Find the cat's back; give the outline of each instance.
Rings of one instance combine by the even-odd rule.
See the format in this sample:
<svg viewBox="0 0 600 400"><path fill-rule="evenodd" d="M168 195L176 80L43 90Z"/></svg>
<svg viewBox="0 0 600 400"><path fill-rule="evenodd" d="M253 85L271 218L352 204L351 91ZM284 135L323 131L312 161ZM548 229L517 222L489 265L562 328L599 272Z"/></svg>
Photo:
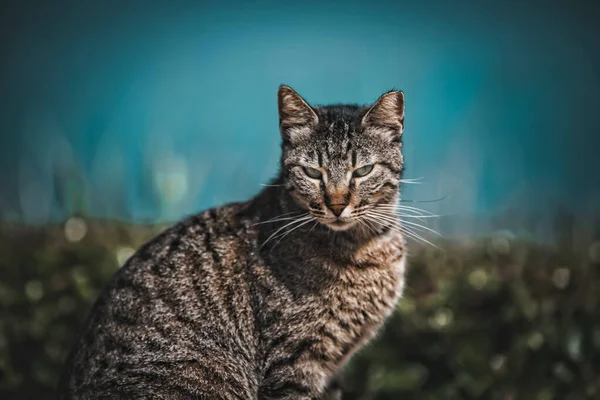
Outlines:
<svg viewBox="0 0 600 400"><path fill-rule="evenodd" d="M207 374L219 379L224 375L235 375L240 383L240 394L251 394L255 385L252 376L256 336L248 324L252 317L250 294L244 279L244 269L254 255L255 227L250 219L239 215L245 204L231 204L189 217L163 232L145 245L115 274L94 306L68 361L60 392L65 393L80 393L117 390L125 385L148 384L163 388L174 385L181 390L192 390L192 384L216 365L227 365L228 370L220 374Z"/></svg>

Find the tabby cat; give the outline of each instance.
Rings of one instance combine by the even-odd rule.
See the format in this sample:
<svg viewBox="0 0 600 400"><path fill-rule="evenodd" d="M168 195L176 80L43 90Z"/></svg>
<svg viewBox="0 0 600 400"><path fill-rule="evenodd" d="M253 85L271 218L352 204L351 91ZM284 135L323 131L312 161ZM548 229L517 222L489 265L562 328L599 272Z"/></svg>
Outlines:
<svg viewBox="0 0 600 400"><path fill-rule="evenodd" d="M375 335L393 309L402 292L406 250L396 213L403 163L401 137L404 125L404 95L398 90L383 94L372 106L345 105L311 106L289 86L280 86L278 98L282 152L279 176L253 199L208 210L179 222L143 246L113 277L94 306L67 361L58 391L59 399L191 399L222 400L245 399L314 399L339 398L339 391L332 383L352 355Z"/></svg>

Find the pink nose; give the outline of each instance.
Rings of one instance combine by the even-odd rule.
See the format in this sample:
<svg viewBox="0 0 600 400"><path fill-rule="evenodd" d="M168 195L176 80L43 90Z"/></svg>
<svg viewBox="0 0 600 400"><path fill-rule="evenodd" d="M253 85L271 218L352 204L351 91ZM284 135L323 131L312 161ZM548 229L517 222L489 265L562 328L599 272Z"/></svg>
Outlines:
<svg viewBox="0 0 600 400"><path fill-rule="evenodd" d="M340 216L346 206L345 204L337 204L333 205L329 205L329 209L332 211L335 216Z"/></svg>

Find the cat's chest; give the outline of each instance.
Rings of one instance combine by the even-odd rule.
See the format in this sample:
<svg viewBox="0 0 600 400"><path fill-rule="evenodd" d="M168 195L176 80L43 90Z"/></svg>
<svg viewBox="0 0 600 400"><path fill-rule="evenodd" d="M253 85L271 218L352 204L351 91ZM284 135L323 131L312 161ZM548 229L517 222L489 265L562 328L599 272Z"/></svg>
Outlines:
<svg viewBox="0 0 600 400"><path fill-rule="evenodd" d="M344 347L355 345L371 337L383 323L392 312L402 292L404 284L404 270L405 258L403 257L390 264L386 264L369 267L368 271L357 269L349 270L340 284L322 296L321 305L329 314L322 324L323 328L331 332Z"/></svg>
<svg viewBox="0 0 600 400"><path fill-rule="evenodd" d="M401 247L393 242L359 251L351 264L340 265L326 259L311 259L312 265L290 266L299 269L304 267L304 277L298 275L294 280L296 285L293 290L283 290L286 295L278 299L279 306L276 313L281 317L275 331L284 332L291 337L309 337L314 339L314 350L333 368L337 368L362 344L373 336L393 310L402 292L404 280L405 257ZM337 272L326 277L307 276L313 266Z"/></svg>
<svg viewBox="0 0 600 400"><path fill-rule="evenodd" d="M330 288L322 293L323 306L327 307L342 314L346 312L360 313L367 320L376 320L386 317L394 306L403 289L405 264L406 259L401 241L394 237L373 244L357 251L349 265L338 266L338 274Z"/></svg>

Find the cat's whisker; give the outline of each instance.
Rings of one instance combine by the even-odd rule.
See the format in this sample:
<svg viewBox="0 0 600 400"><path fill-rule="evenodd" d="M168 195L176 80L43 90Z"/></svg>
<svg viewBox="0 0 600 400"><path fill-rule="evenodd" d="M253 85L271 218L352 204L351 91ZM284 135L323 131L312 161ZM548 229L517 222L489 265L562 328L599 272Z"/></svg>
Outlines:
<svg viewBox="0 0 600 400"><path fill-rule="evenodd" d="M375 235L377 235L377 231L369 224L367 219L363 219L361 218L356 220L363 226L366 227L369 231Z"/></svg>
<svg viewBox="0 0 600 400"><path fill-rule="evenodd" d="M420 227L424 229L431 229L426 226L412 221L406 221L402 219L404 218L408 218L410 217L418 219L425 218L432 218L435 216L431 215L425 215L421 216L413 215L409 215L397 214L391 215L385 212L383 212L379 210L372 210L373 213L376 214L383 216L392 218L396 218L397 220L407 224L410 225ZM438 233L434 231L436 234Z"/></svg>
<svg viewBox="0 0 600 400"><path fill-rule="evenodd" d="M259 222L251 225L251 226L255 226L270 223L278 222L293 219L298 217L303 214L306 215L309 213L304 212L297 211L293 212L290 212L279 215L268 220Z"/></svg>
<svg viewBox="0 0 600 400"><path fill-rule="evenodd" d="M413 228L409 227L405 225L402 225L402 228L404 232L410 232L415 238L419 240L424 241L426 240L422 235Z"/></svg>
<svg viewBox="0 0 600 400"><path fill-rule="evenodd" d="M400 221L397 221L387 216L382 216L378 215L368 214L368 217L381 224L395 229L418 241L426 243L438 249L440 248L434 244L415 232L409 228L400 224Z"/></svg>
<svg viewBox="0 0 600 400"><path fill-rule="evenodd" d="M364 235L374 234L373 230L366 224L365 225L364 221L358 221L358 224L361 230Z"/></svg>
<svg viewBox="0 0 600 400"><path fill-rule="evenodd" d="M432 218L436 215L425 215L409 210L400 210L395 208L375 207L374 206L373 211L377 211L397 218L412 218L417 219L423 222L425 222L424 218ZM412 212L415 214L410 214Z"/></svg>
<svg viewBox="0 0 600 400"><path fill-rule="evenodd" d="M277 223L277 222L293 220L297 218L297 216L295 217L287 217L274 219L257 223L252 225L253 226L261 225L269 223Z"/></svg>
<svg viewBox="0 0 600 400"><path fill-rule="evenodd" d="M280 232L289 226L306 221L310 220L314 217L310 216L302 216L287 224L281 227L268 237L265 241L261 246L261 248L265 246L268 242Z"/></svg>
<svg viewBox="0 0 600 400"><path fill-rule="evenodd" d="M439 247L428 240L424 238L420 235L411 230L406 227L400 227L402 228L398 228L402 233L418 242L428 244L437 249L438 249L442 250Z"/></svg>
<svg viewBox="0 0 600 400"><path fill-rule="evenodd" d="M436 218L443 217L443 215L413 215L401 214L397 214L401 219L408 218L422 219L431 218Z"/></svg>
<svg viewBox="0 0 600 400"><path fill-rule="evenodd" d="M430 200L417 200L401 199L400 202L417 203L426 203L442 201L443 200L450 196L450 193L449 193L438 199Z"/></svg>
<svg viewBox="0 0 600 400"><path fill-rule="evenodd" d="M374 207L376 208L402 210L403 210L417 214L426 215L435 215L431 212L420 208L409 206L397 204L380 204Z"/></svg>
<svg viewBox="0 0 600 400"><path fill-rule="evenodd" d="M287 231L282 235L279 236L281 236L277 242L273 245L273 249L274 248L288 235L295 230L311 222L314 218L311 217L310 219L305 221L298 225L293 227Z"/></svg>
<svg viewBox="0 0 600 400"><path fill-rule="evenodd" d="M387 206L389 207L381 206L375 206L374 209L390 211L399 212L403 212L407 214L412 214L421 216L428 215L434 215L433 213L425 210L422 210L406 208L395 206Z"/></svg>
<svg viewBox="0 0 600 400"><path fill-rule="evenodd" d="M291 211L293 212L289 212L281 214L272 218L279 218L279 217L295 215L300 214L307 214L307 212L303 211Z"/></svg>
<svg viewBox="0 0 600 400"><path fill-rule="evenodd" d="M423 179L423 177L418 177L420 178L415 178L401 179L399 182L403 184L422 184L426 182L421 182L419 181Z"/></svg>
<svg viewBox="0 0 600 400"><path fill-rule="evenodd" d="M262 184L261 182L260 186L267 187L282 187L285 185L279 184Z"/></svg>
<svg viewBox="0 0 600 400"><path fill-rule="evenodd" d="M404 224L414 227L418 229L422 229L439 236L443 237L440 233L428 227L414 222L408 221L402 221L400 222L400 218L398 221L399 223ZM380 216L385 217L389 217L388 215L382 214L375 211L373 211L374 214Z"/></svg>
<svg viewBox="0 0 600 400"><path fill-rule="evenodd" d="M404 229L403 232L404 233L408 235L414 239L418 242L429 244L437 249L441 250L440 247L437 246L431 242L419 235L410 230Z"/></svg>
<svg viewBox="0 0 600 400"><path fill-rule="evenodd" d="M437 248L439 248L437 246L413 230L406 226L399 226L398 229L405 234L418 242L425 243L429 244Z"/></svg>
<svg viewBox="0 0 600 400"><path fill-rule="evenodd" d="M429 232L439 237L443 237L443 235L439 232L431 228L421 224L416 223L411 221L401 220L401 224L403 225L412 227L417 229L417 230L421 229L421 230Z"/></svg>
<svg viewBox="0 0 600 400"><path fill-rule="evenodd" d="M310 234L319 223L319 222L320 221L316 220L314 225L312 226L307 235L311 235Z"/></svg>
<svg viewBox="0 0 600 400"><path fill-rule="evenodd" d="M402 224L406 224L410 226L414 227L418 229L422 229L436 235L440 237L443 237L443 235L437 231L424 225L418 224L414 222L408 221L402 221Z"/></svg>
<svg viewBox="0 0 600 400"><path fill-rule="evenodd" d="M427 212L428 213L423 213L416 210L405 209L395 208L376 207L372 210L392 214L402 219L406 218L410 218L419 220L425 222L425 219L432 218L439 218L445 216L441 214L435 214Z"/></svg>
<svg viewBox="0 0 600 400"><path fill-rule="evenodd" d="M367 215L365 219L366 220L368 220L374 224L384 227L390 228L396 231L403 232L404 232L404 230L401 226L397 225L392 222L387 221L375 216L371 215ZM406 233L409 234L411 233Z"/></svg>
<svg viewBox="0 0 600 400"><path fill-rule="evenodd" d="M382 226L391 227L391 226L401 228L400 224L396 225L394 221L389 221L376 215L370 214L368 214L364 217L367 219Z"/></svg>
<svg viewBox="0 0 600 400"><path fill-rule="evenodd" d="M364 224L364 222L360 220L357 220L358 224L363 232L365 232L367 229L366 224Z"/></svg>
<svg viewBox="0 0 600 400"><path fill-rule="evenodd" d="M390 208L382 207L381 210L388 210L393 209L397 210L402 218L439 218L448 216L453 214L435 214L429 211L412 207L413 208L406 208L403 206L395 208ZM411 213L415 214L417 215L406 214ZM375 209L379 209L378 205Z"/></svg>
<svg viewBox="0 0 600 400"><path fill-rule="evenodd" d="M431 218L434 216L422 215L418 214L416 215L412 215L403 210L401 210L405 212L400 212L400 210L393 209L375 208L371 211L376 212L378 212L389 216L395 218L413 218L423 222L425 222L424 218Z"/></svg>

